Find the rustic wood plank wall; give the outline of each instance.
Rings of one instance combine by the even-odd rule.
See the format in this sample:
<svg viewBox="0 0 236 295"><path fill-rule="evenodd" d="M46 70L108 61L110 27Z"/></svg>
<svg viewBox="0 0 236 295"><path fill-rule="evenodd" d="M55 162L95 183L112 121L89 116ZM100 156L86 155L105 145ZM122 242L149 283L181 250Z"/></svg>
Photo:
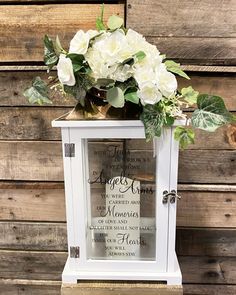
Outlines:
<svg viewBox="0 0 236 295"><path fill-rule="evenodd" d="M42 63L42 36L46 33L53 35L59 34L65 44L78 28L93 28L95 16L99 13L99 1L21 0L0 0L0 34L1 38L0 55L0 237L0 294L6 295L21 294L59 294L60 286L60 277L67 253L62 162L59 130L50 128L50 120L70 110L74 103L72 99L64 102L58 94L52 93L53 105L40 107L29 105L21 94L35 75L46 76ZM196 144L180 154L179 181L179 190L183 197L178 210L177 249L182 269L185 294L236 294L236 288L236 151L236 126L220 129L215 135L198 132ZM107 1L106 10L106 17L113 12L124 16L126 4L127 25L141 32L171 58L183 63L192 79L191 83L198 91L218 94L224 97L227 105L232 112L236 112L236 81L235 30L236 10L235 1L231 0L168 1L154 0L141 1L135 0L127 0L127 3L120 1ZM179 79L180 86L187 86L190 82Z"/></svg>

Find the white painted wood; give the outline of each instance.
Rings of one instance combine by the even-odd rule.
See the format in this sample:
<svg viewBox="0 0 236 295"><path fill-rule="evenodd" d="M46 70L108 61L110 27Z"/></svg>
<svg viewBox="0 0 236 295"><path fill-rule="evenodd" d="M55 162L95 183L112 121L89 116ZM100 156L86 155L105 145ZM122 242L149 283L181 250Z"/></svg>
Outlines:
<svg viewBox="0 0 236 295"><path fill-rule="evenodd" d="M139 280L166 280L168 284L181 284L181 274L175 253L176 204L163 204L162 199L164 190L168 190L177 189L178 146L176 142L173 138L173 128L166 128L160 138L154 140L156 148L155 153L157 163L156 170L156 260L102 260L88 259L87 246L86 248L88 220L92 217L88 215L90 203L89 189L87 181L88 171L88 161L87 138L109 138L113 139L122 138L145 138L144 128L141 121L73 121L65 121L59 120L52 123L54 127L62 127L62 137L63 143L75 143L75 157L71 158L64 158L66 200L67 208L68 240L68 246L80 246L80 258L68 258L63 274L63 282L73 283L78 279L98 279ZM180 125L187 124L183 120L175 123Z"/></svg>
<svg viewBox="0 0 236 295"><path fill-rule="evenodd" d="M72 193L73 186L72 179L71 162L71 158L67 157L65 157L65 151L64 144L66 143L70 143L70 132L69 128L63 127L62 129L61 127L62 141L63 160L64 172L64 183L66 199L65 198L66 207L67 229L68 249L68 253L70 253L70 248L71 246L75 246L74 231L75 227L74 223L73 208L73 191ZM68 261L69 264L72 261Z"/></svg>
<svg viewBox="0 0 236 295"><path fill-rule="evenodd" d="M133 127L142 129L145 127L144 126L141 120L100 120L102 119L94 120L66 120L62 119L64 116L59 117L59 118L52 121L52 126L55 127L69 127L73 128L77 127L82 128L101 128L103 129L107 127L112 127L112 128L116 127L120 128L121 127ZM175 120L173 127L174 126L187 125L188 121L184 119L180 119L182 120Z"/></svg>
<svg viewBox="0 0 236 295"><path fill-rule="evenodd" d="M176 258L175 251L176 228L176 220L177 202L177 198L175 203L170 203L170 201L168 205L169 207L169 220L168 225L169 223L168 234L168 260L167 271L171 271L170 272L174 271ZM177 191L178 164L179 144L174 138L174 128L171 128L171 141L170 145L171 149L170 153L171 159L170 172L169 170L170 176L169 191L173 190Z"/></svg>
<svg viewBox="0 0 236 295"><path fill-rule="evenodd" d="M86 235L87 215L86 192L84 172L84 168L86 163L86 158L84 149L85 147L85 140L77 136L77 129L70 129L70 138L71 142L75 144L75 157L71 158L72 183L73 205L73 223L74 241L75 245L80 247L80 258L69 258L72 260L73 268L77 270L79 266L83 268L86 266L87 249L86 248Z"/></svg>
<svg viewBox="0 0 236 295"><path fill-rule="evenodd" d="M165 129L162 134L160 138L155 139L156 143L156 161L157 159L156 168L156 230L156 255L157 263L161 272L165 272L167 269L167 265L168 233L168 223L169 211L168 204L163 204L162 200L163 198L163 191L168 190L170 181L169 177L170 159L171 133L171 129Z"/></svg>
<svg viewBox="0 0 236 295"><path fill-rule="evenodd" d="M142 280L153 281L160 281L164 282L166 281L168 285L182 285L182 278L178 263L176 258L176 264L175 271L171 272L155 272L151 273L147 272L127 271L119 271L114 267L112 271L105 271L101 268L99 272L97 271L86 271L82 270L78 271L72 270L70 269L68 259L65 266L63 271L62 278L63 283L77 283L78 280L137 280L144 281Z"/></svg>

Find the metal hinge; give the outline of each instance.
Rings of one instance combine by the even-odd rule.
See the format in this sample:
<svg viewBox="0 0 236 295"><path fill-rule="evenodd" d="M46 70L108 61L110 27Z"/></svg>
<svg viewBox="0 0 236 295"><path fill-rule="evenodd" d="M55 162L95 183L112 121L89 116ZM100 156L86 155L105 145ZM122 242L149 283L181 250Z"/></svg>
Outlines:
<svg viewBox="0 0 236 295"><path fill-rule="evenodd" d="M75 157L75 144L73 143L65 143L64 146L64 151L65 157Z"/></svg>
<svg viewBox="0 0 236 295"><path fill-rule="evenodd" d="M78 246L71 246L70 249L70 257L73 258L79 258L80 256L80 247Z"/></svg>
<svg viewBox="0 0 236 295"><path fill-rule="evenodd" d="M171 192L169 192L167 190L163 191L163 197L162 202L163 204L167 204L169 199L170 203L172 203L172 204L176 202L176 199L179 200L181 199L181 195L180 197L175 190L171 190Z"/></svg>

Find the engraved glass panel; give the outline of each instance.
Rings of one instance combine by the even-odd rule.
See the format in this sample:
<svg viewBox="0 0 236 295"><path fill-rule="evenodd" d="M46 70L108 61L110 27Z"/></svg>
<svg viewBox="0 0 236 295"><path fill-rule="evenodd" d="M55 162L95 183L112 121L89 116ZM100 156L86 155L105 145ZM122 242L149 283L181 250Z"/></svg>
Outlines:
<svg viewBox="0 0 236 295"><path fill-rule="evenodd" d="M131 260L155 260L156 247L155 185L155 171L156 159L153 155L153 150L152 143L146 143L146 139L100 140L93 140L88 141L87 147L88 151L88 157L86 180L88 212L87 231L87 247L88 259Z"/></svg>

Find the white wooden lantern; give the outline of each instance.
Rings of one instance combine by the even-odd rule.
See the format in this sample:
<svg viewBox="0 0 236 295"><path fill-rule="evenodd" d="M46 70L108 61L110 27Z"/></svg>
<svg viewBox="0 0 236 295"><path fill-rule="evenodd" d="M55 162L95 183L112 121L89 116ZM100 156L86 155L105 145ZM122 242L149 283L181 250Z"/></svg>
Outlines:
<svg viewBox="0 0 236 295"><path fill-rule="evenodd" d="M176 213L177 193L178 144L173 138L173 128L166 128L161 137L148 144L145 138L144 127L141 121L135 120L86 120L68 121L59 118L51 123L55 127L61 127L63 151L66 204L68 242L69 255L62 276L63 283L75 283L79 280L140 280L163 281L170 285L180 285L182 281L181 274L175 252Z"/></svg>

